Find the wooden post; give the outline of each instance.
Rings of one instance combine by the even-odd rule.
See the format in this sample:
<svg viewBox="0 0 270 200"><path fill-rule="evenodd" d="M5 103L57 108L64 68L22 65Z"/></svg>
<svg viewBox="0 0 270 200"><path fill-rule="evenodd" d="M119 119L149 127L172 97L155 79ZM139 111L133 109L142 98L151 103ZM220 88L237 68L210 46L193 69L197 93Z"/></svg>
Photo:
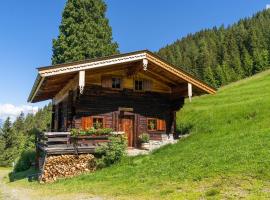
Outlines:
<svg viewBox="0 0 270 200"><path fill-rule="evenodd" d="M190 83L188 83L188 94L189 100L191 103L192 93L192 84Z"/></svg>
<svg viewBox="0 0 270 200"><path fill-rule="evenodd" d="M146 71L147 71L148 64L148 60L147 59L143 59L143 70Z"/></svg>
<svg viewBox="0 0 270 200"><path fill-rule="evenodd" d="M79 71L79 82L80 94L83 94L83 92L85 84L85 71Z"/></svg>
<svg viewBox="0 0 270 200"><path fill-rule="evenodd" d="M35 162L35 169L39 169L39 165L40 151L38 146L39 140L39 135L38 131L35 135L35 145L36 149Z"/></svg>
<svg viewBox="0 0 270 200"><path fill-rule="evenodd" d="M176 135L176 111L171 111L171 113L172 121L170 134L173 134L174 138Z"/></svg>

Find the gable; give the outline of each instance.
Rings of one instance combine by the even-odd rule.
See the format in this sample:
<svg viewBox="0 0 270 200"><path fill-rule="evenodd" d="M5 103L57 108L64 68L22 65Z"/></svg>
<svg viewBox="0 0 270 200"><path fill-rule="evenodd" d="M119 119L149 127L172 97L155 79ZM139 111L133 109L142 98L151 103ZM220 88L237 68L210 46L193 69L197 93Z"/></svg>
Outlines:
<svg viewBox="0 0 270 200"><path fill-rule="evenodd" d="M97 85L102 86L102 81L103 77L106 77L111 78L116 77L121 79L122 88L129 89L133 90L135 86L134 85L134 81L136 80L149 81L151 82L151 91L156 92L170 93L171 91L171 87L165 82L158 80L153 77L141 72L137 72L137 73L131 76L127 76L128 67L127 69L118 70L102 73L96 73L94 74L90 72L92 71L86 71L86 75L85 80L86 85Z"/></svg>

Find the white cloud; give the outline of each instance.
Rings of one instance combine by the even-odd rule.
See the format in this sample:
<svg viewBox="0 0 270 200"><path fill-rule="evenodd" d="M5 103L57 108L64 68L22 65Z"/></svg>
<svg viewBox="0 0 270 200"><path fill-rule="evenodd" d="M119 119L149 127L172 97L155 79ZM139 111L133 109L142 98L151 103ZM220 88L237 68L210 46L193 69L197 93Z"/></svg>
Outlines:
<svg viewBox="0 0 270 200"><path fill-rule="evenodd" d="M267 4L266 7L266 9L270 9L270 4Z"/></svg>
<svg viewBox="0 0 270 200"><path fill-rule="evenodd" d="M17 106L10 104L0 104L0 119L4 120L8 117L10 117L12 121L14 121L18 115L22 112L25 114L31 113L34 114L38 111L38 107L36 106L25 105Z"/></svg>

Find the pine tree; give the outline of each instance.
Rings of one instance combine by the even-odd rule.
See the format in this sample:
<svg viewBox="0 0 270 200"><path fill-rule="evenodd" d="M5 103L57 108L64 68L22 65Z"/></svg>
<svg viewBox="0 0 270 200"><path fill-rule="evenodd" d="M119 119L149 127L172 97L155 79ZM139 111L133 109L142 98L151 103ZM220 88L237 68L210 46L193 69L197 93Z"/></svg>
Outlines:
<svg viewBox="0 0 270 200"><path fill-rule="evenodd" d="M217 87L216 81L214 77L214 74L211 68L212 67L207 66L209 67L205 68L204 75L204 80L209 84L215 87Z"/></svg>
<svg viewBox="0 0 270 200"><path fill-rule="evenodd" d="M264 70L265 69L269 67L268 55L268 51L266 50L260 50L256 49L254 52L254 65L253 72L254 74Z"/></svg>
<svg viewBox="0 0 270 200"><path fill-rule="evenodd" d="M103 0L68 0L65 7L62 17L62 21L59 29L60 33L57 39L53 40L53 50L52 63L55 64L94 58L116 54L118 53L118 44L112 41L112 30L109 24L109 22L105 15L106 11L106 5Z"/></svg>
<svg viewBox="0 0 270 200"><path fill-rule="evenodd" d="M253 62L252 57L251 57L246 49L244 49L243 52L243 64L245 76L251 76L253 71Z"/></svg>
<svg viewBox="0 0 270 200"><path fill-rule="evenodd" d="M15 130L12 128L12 124L9 117L8 117L4 123L3 127L1 130L0 138L1 142L1 148L0 163L1 166L10 166L15 160L19 155L22 149L23 143L22 139L19 134L17 134Z"/></svg>

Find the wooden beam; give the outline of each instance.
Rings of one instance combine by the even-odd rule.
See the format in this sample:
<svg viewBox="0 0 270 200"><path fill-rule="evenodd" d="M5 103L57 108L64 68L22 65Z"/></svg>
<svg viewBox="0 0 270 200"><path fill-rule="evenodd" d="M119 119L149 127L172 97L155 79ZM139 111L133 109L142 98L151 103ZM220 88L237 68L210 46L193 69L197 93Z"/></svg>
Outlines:
<svg viewBox="0 0 270 200"><path fill-rule="evenodd" d="M146 58L147 56L147 59L153 63L154 63L172 74L173 74L182 79L190 83L204 91L209 93L210 94L214 94L216 93L215 89L200 81L189 74L183 70L177 68L172 66L155 56L151 54L147 53Z"/></svg>
<svg viewBox="0 0 270 200"><path fill-rule="evenodd" d="M144 74L152 78L162 82L171 87L177 85L177 83L170 80L166 78L165 77L158 74L154 72L150 69L144 72L141 72Z"/></svg>
<svg viewBox="0 0 270 200"><path fill-rule="evenodd" d="M126 75L128 76L126 77L130 77L129 78L135 75L140 71L144 68L143 67L142 62L137 62L135 63L134 64L134 65L130 67L128 67Z"/></svg>

